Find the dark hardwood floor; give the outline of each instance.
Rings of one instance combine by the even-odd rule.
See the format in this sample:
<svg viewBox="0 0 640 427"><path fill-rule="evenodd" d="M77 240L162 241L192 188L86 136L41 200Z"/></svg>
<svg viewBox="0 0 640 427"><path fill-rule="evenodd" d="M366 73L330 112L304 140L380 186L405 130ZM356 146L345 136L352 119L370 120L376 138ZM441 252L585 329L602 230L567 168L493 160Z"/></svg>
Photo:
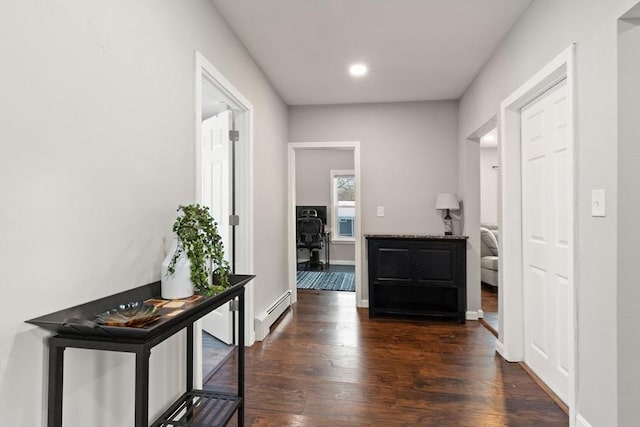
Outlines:
<svg viewBox="0 0 640 427"><path fill-rule="evenodd" d="M492 286L483 284L481 286L481 304L484 314L483 324L497 337L499 329L498 300L498 289Z"/></svg>
<svg viewBox="0 0 640 427"><path fill-rule="evenodd" d="M489 312L498 313L498 291L495 287L482 283L481 288L482 308L484 312Z"/></svg>
<svg viewBox="0 0 640 427"><path fill-rule="evenodd" d="M246 349L246 425L259 426L397 426L408 425L431 426L567 426L569 419L517 364L508 363L494 353L495 339L479 322L468 322L464 325L441 321L416 321L368 318L367 309L354 309L354 293L298 290L298 303L281 318L265 341ZM204 387L230 392L235 390L235 357L231 357Z"/></svg>

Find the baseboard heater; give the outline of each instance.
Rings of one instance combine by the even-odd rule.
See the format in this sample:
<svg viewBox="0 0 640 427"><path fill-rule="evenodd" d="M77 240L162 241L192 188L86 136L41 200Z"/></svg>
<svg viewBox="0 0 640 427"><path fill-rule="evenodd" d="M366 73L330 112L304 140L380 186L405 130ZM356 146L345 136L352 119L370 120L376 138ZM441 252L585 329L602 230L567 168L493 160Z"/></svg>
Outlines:
<svg viewBox="0 0 640 427"><path fill-rule="evenodd" d="M255 327L256 341L263 341L270 332L270 327L287 309L291 304L291 291L289 290L284 293L268 308L256 316L254 327Z"/></svg>

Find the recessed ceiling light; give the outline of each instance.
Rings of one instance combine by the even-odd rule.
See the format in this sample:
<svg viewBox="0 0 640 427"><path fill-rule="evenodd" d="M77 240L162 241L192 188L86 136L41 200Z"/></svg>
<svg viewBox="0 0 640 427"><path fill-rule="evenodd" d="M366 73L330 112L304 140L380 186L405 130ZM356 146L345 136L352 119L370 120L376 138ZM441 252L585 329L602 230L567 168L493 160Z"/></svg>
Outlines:
<svg viewBox="0 0 640 427"><path fill-rule="evenodd" d="M368 67L364 64L360 63L356 64L354 64L350 66L349 71L350 74L355 77L360 77L366 75L368 71Z"/></svg>

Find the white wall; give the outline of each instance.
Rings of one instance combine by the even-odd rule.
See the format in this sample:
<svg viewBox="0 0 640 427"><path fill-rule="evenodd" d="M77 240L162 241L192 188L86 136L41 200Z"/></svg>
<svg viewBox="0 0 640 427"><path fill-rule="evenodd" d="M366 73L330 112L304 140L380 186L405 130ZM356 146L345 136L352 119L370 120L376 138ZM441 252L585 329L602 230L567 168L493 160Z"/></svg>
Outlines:
<svg viewBox="0 0 640 427"><path fill-rule="evenodd" d="M638 227L638 217L640 213L640 199L638 195L638 183L640 183L640 168L638 164L640 157L640 122L638 118L640 114L640 21L640 3L633 15L634 20L619 23L618 50L618 106L619 110L618 145L618 191L621 196L618 200L618 287L617 304L618 340L617 344L618 356L618 370L617 374L619 405L618 415L619 425L632 425L640 420L640 406L638 402L640 395L640 371L638 367L638 354L640 350L640 329L638 325L640 318L640 286L638 286L638 243L640 239L640 227Z"/></svg>
<svg viewBox="0 0 640 427"><path fill-rule="evenodd" d="M617 198L616 105L616 21L635 1L535 1L512 30L461 98L459 130L460 140L460 193L474 190L478 176L468 173L464 166L474 157L466 138L498 112L500 102L573 42L577 43L577 166L578 176L577 191L578 239L576 247L579 272L576 279L578 314L577 374L578 378L578 413L594 426L617 425L618 396L616 392L617 364L616 338L617 224ZM594 218L590 216L591 189L605 188L607 196L607 218ZM472 218L479 218L480 203L467 206L466 227L469 231L471 245L479 249L479 233L473 232ZM479 275L477 271L469 271L469 277ZM640 396L632 396L637 402Z"/></svg>
<svg viewBox="0 0 640 427"><path fill-rule="evenodd" d="M440 192L456 192L458 148L456 144L457 101L439 101L435 102L419 102L289 107L289 140L293 142L334 141L361 141L362 233L414 233L443 234L444 230L441 217L435 207L436 194ZM376 214L377 206L385 206L385 217L379 218ZM366 249L363 254L363 283L366 283ZM363 290L363 298L367 297L366 285Z"/></svg>
<svg viewBox="0 0 640 427"><path fill-rule="evenodd" d="M327 227L331 228L332 215L331 208L331 193L330 174L331 170L354 170L354 152L350 150L324 149L312 150L297 150L296 155L296 205L318 205L327 207ZM351 243L341 243L330 243L330 255L331 261L355 261L355 245ZM298 254L299 260L308 259L308 250L300 249ZM320 258L324 260L324 251L320 251Z"/></svg>
<svg viewBox="0 0 640 427"><path fill-rule="evenodd" d="M481 211L480 220L482 224L498 224L498 170L493 168L499 164L497 147L480 147L480 185Z"/></svg>
<svg viewBox="0 0 640 427"><path fill-rule="evenodd" d="M46 412L46 356L42 331L23 323L27 319L147 283L159 280L160 265L171 238L171 227L179 203L194 202L194 50L200 50L255 106L255 211L267 214L255 218L256 311L260 310L286 289L286 178L286 106L208 0L162 1L141 0L132 2L40 1L0 1L0 255L0 410L3 426L41 426ZM64 402L65 426L132 426L133 414L134 356L67 349ZM151 416L157 415L167 402L180 393L184 383L183 339L179 337L154 349L151 358Z"/></svg>

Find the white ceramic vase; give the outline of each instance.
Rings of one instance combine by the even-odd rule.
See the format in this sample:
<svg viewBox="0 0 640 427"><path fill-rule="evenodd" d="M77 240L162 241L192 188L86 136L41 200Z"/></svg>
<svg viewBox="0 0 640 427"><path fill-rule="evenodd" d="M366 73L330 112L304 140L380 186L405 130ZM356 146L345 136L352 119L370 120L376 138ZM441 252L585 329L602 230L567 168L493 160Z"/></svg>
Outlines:
<svg viewBox="0 0 640 427"><path fill-rule="evenodd" d="M177 299L186 298L194 294L193 285L191 279L191 263L184 251L181 254L175 264L175 270L173 274L168 274L168 267L178 246L178 240L175 236L173 244L161 266L161 295L163 299Z"/></svg>

